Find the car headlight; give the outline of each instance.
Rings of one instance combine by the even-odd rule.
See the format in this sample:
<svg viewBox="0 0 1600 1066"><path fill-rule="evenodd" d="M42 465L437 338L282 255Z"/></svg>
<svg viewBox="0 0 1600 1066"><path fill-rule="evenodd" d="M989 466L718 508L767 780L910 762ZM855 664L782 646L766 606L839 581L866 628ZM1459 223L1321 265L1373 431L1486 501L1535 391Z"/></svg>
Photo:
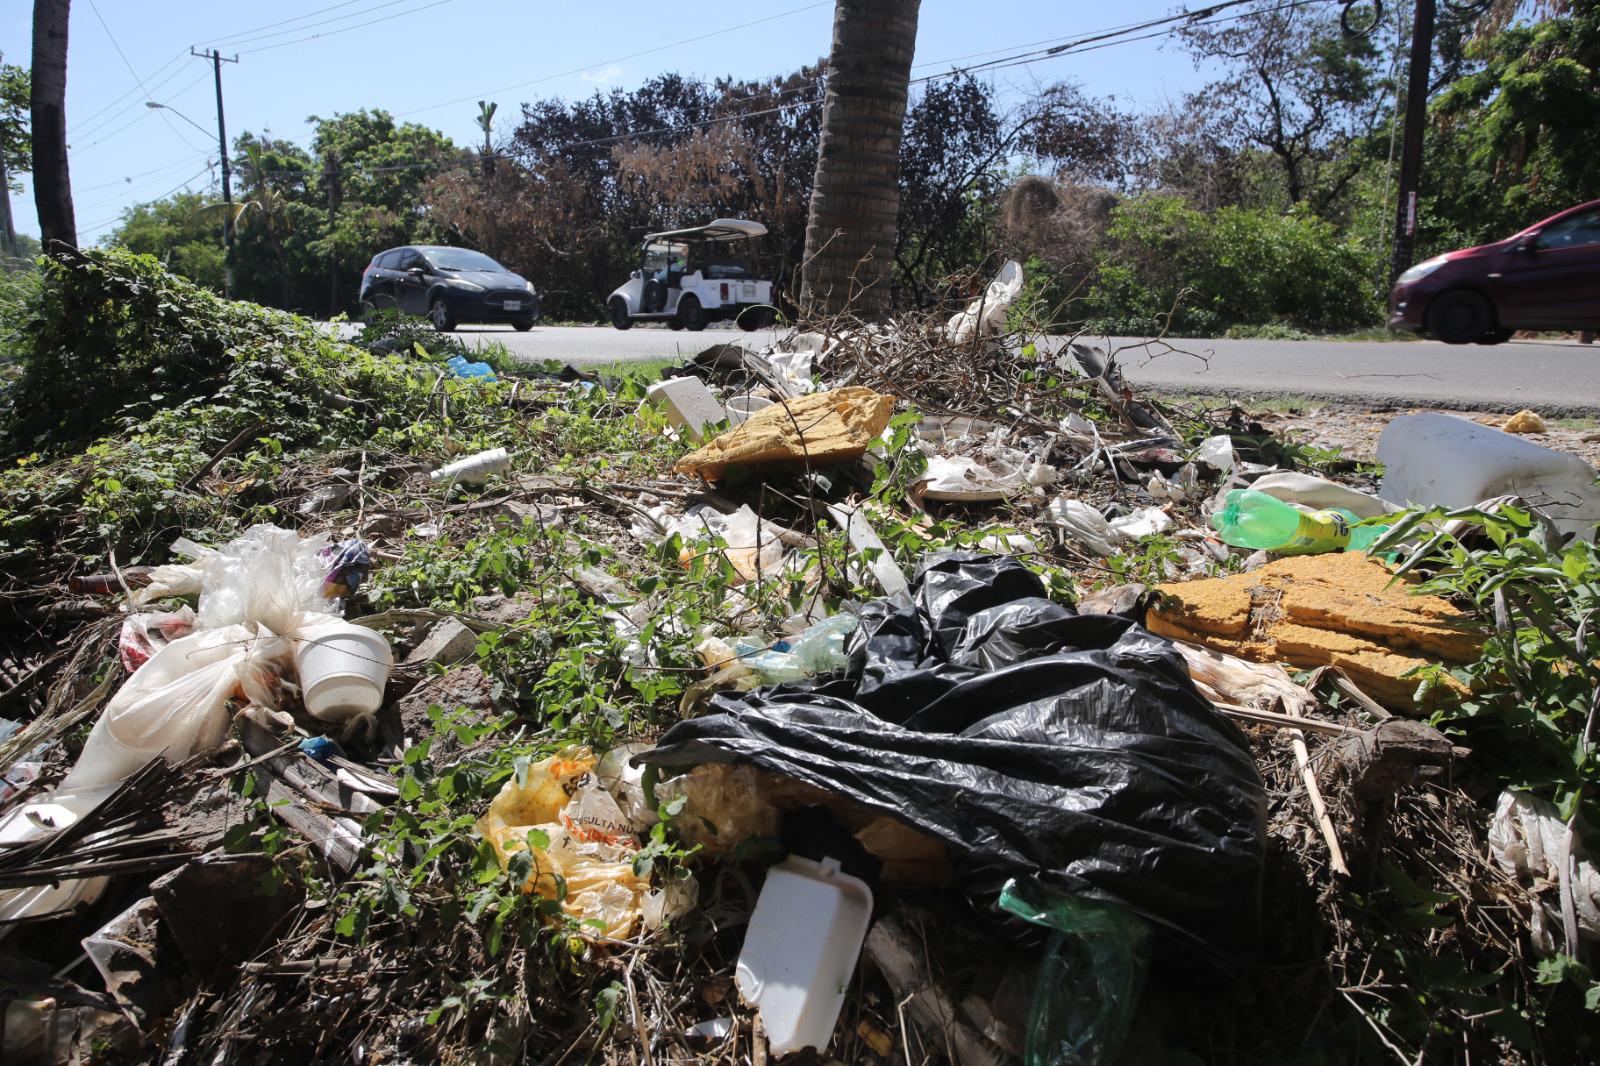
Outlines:
<svg viewBox="0 0 1600 1066"><path fill-rule="evenodd" d="M455 278L449 278L446 283L465 290L479 292L484 291L484 287L480 285L465 279Z"/></svg>
<svg viewBox="0 0 1600 1066"><path fill-rule="evenodd" d="M531 282L525 282L525 290L531 295L538 295L534 286Z"/></svg>
<svg viewBox="0 0 1600 1066"><path fill-rule="evenodd" d="M1396 280L1396 284L1410 284L1425 278L1443 266L1448 261L1443 257L1438 257L1415 265L1403 272Z"/></svg>

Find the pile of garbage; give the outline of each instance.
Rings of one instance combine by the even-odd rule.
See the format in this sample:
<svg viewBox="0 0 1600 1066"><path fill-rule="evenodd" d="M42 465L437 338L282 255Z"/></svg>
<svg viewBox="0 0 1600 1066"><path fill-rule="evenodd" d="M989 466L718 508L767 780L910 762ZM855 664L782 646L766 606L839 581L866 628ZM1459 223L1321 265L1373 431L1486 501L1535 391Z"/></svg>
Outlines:
<svg viewBox="0 0 1600 1066"><path fill-rule="evenodd" d="M534 406L627 425L660 452L593 457L581 475L518 442L424 463L389 457L390 484L424 503L369 510L362 467L304 487L298 530L263 524L209 548L179 537L170 563L72 580L106 607L82 628L50 696L0 732L0 981L10 991L0 1035L5 1063L51 1062L92 1044L144 1061L221 1061L247 1053L389 1061L462 1056L682 1061L806 1053L852 1062L1161 1062L1194 1047L1184 1029L1240 988L1271 989L1281 973L1345 1004L1393 1053L1401 1025L1366 1014L1356 972L1395 947L1351 898L1402 894L1417 931L1448 924L1476 952L1580 959L1600 936L1600 879L1575 814L1529 791L1465 791L1475 752L1437 724L1484 697L1469 671L1510 625L1428 583L1438 542L1473 537L1473 515L1526 512L1553 544L1592 544L1600 508L1593 467L1525 439L1444 414L1396 416L1378 448L1384 475L1331 478L1268 463L1258 435L1136 393L1104 349L1008 332L1022 271L1012 263L968 307L882 326L830 322L761 351L717 344L624 402L593 381L551 381ZM429 546L459 545L512 528L531 581L500 557L453 581L508 575L457 609L383 607L366 592ZM589 714L539 701L552 676L597 677ZM535 624L552 605L581 614L594 643L560 647ZM604 673L665 716L639 723L610 707ZM1208 1034L1217 1061L1268 1061L1286 1047L1259 1036L1247 1054ZM536 566L572 526L586 554L560 574ZM491 673L518 640L541 646L541 671ZM1415 882L1441 869L1478 893L1446 897ZM449 370L476 388L521 388L465 362ZM691 610L662 591L676 582L708 590Z"/></svg>

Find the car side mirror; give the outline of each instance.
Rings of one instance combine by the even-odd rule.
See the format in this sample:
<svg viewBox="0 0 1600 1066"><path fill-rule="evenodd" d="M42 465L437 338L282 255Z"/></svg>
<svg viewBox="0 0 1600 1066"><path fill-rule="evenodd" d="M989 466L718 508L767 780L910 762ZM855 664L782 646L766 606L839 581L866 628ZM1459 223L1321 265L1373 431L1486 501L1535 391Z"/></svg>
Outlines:
<svg viewBox="0 0 1600 1066"><path fill-rule="evenodd" d="M1539 249L1539 234L1532 234L1525 237L1515 246L1514 250L1519 253L1527 254L1535 252Z"/></svg>
<svg viewBox="0 0 1600 1066"><path fill-rule="evenodd" d="M634 279L638 279L642 277L642 271L637 269L632 271L630 277Z"/></svg>
<svg viewBox="0 0 1600 1066"><path fill-rule="evenodd" d="M407 269L406 273L414 277L420 277L425 275L426 271L422 267L414 266Z"/></svg>

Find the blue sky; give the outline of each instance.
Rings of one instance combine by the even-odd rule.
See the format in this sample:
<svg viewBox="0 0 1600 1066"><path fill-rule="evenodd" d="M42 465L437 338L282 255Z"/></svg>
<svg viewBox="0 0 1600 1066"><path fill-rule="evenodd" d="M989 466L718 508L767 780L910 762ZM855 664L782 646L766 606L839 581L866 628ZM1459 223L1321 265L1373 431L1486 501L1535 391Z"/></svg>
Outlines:
<svg viewBox="0 0 1600 1066"><path fill-rule="evenodd" d="M214 45L241 62L223 67L229 137L250 129L308 142L307 117L370 107L441 129L460 144L477 143L476 99L496 99L507 130L523 101L554 96L573 99L610 86L631 87L659 72L754 77L787 71L826 54L831 39L832 0L769 0L723 5L609 0L599 4L524 0L285 0L275 5L188 0L73 0L67 106L71 168L80 240L90 244L106 234L126 207L186 188L199 190L216 185L215 99L210 64L188 55L189 47ZM1032 46L1166 15L1180 6L1177 0L1123 0L1115 4L1049 0L922 0L914 75L927 74ZM1066 78L1135 106L1157 106L1196 87L1202 81L1185 54L1158 39L1052 59L988 75L1004 94L1024 93ZM0 14L0 48L7 62L27 65L31 44L31 3L14 0ZM17 230L38 236L31 186L12 198ZM147 109L147 98L169 105L171 113Z"/></svg>

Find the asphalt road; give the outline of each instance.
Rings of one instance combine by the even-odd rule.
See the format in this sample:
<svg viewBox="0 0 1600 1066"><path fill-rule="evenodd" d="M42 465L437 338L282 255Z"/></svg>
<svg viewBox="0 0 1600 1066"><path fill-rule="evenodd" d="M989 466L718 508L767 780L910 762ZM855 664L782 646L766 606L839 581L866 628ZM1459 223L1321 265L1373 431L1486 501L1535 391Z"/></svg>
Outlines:
<svg viewBox="0 0 1600 1066"><path fill-rule="evenodd" d="M1495 346L1450 346L1430 341L1360 342L1330 341L1174 340L1168 345L1150 345L1122 337L1114 340L1125 375L1135 383L1175 391L1191 391L1236 398L1291 396L1372 404L1511 411L1527 407L1554 416L1600 415L1600 346L1560 342L1514 341ZM462 327L460 337L469 344L499 340L519 357L588 364L663 358L684 359L713 343L743 340L756 345L772 342L776 334L711 329L697 335L641 325L623 333L607 327L536 327L526 334L499 327Z"/></svg>

